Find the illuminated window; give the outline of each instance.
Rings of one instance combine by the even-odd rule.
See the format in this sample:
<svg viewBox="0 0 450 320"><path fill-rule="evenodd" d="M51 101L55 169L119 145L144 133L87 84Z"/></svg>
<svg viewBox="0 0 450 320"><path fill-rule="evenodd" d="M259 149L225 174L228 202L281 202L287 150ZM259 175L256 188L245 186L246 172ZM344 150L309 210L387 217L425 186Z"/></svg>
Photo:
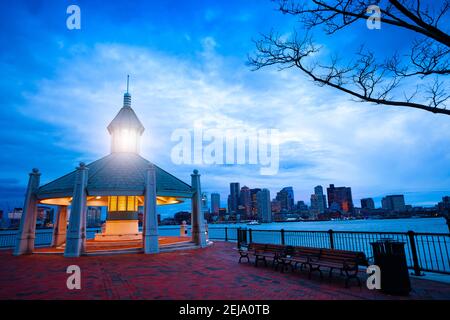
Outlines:
<svg viewBox="0 0 450 320"><path fill-rule="evenodd" d="M109 197L109 202L108 211L117 211L117 197L113 196L115 197Z"/></svg>
<svg viewBox="0 0 450 320"><path fill-rule="evenodd" d="M136 196L110 196L109 198L108 211L111 212L116 212L123 211L134 212L138 210L138 200Z"/></svg>

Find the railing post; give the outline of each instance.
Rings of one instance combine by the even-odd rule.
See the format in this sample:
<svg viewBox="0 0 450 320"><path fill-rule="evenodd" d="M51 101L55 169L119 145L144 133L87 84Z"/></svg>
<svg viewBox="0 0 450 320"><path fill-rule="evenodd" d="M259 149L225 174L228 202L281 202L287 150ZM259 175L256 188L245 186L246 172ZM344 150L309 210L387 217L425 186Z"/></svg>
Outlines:
<svg viewBox="0 0 450 320"><path fill-rule="evenodd" d="M422 275L421 272L418 257L416 245L415 240L415 233L412 231L408 231L407 234L408 234L409 242L411 250L413 261L414 275L418 276Z"/></svg>
<svg viewBox="0 0 450 320"><path fill-rule="evenodd" d="M330 244L330 248L333 249L334 249L334 237L333 233L334 234L332 229L330 229L329 231L328 229Z"/></svg>
<svg viewBox="0 0 450 320"><path fill-rule="evenodd" d="M228 229L229 228L225 227L225 240L227 243L228 239Z"/></svg>
<svg viewBox="0 0 450 320"><path fill-rule="evenodd" d="M249 228L249 243L250 243L254 242L252 240L252 230L253 229Z"/></svg>
<svg viewBox="0 0 450 320"><path fill-rule="evenodd" d="M239 227L236 229L237 235L237 244L239 250L241 247L241 240L242 242L241 235L241 227Z"/></svg>
<svg viewBox="0 0 450 320"><path fill-rule="evenodd" d="M281 244L284 245L285 245L285 230L283 229L281 229L281 234L280 232L281 236Z"/></svg>

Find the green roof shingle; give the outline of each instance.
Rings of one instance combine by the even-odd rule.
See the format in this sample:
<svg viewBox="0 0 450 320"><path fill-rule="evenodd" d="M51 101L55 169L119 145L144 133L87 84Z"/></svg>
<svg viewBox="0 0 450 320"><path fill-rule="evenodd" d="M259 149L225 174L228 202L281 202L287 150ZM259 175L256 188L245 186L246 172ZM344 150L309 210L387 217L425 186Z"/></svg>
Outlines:
<svg viewBox="0 0 450 320"><path fill-rule="evenodd" d="M151 162L134 153L111 153L111 154L91 163L87 165L88 169L88 178L87 191L88 195L117 195L121 194L134 195L143 195L145 187L145 179L146 171ZM175 177L157 166L155 166L156 172L156 184L157 194L161 196L170 196L189 197L193 194L190 185ZM49 197L68 196L72 196L76 174L76 170L40 187L37 193L39 199Z"/></svg>

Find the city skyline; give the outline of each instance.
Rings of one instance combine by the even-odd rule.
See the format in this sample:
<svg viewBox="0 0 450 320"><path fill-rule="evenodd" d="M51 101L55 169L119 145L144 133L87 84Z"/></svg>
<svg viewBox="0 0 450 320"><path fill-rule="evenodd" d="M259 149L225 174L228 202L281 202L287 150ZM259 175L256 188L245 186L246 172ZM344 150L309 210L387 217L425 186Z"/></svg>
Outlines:
<svg viewBox="0 0 450 320"><path fill-rule="evenodd" d="M389 205L382 205L387 198L391 201L391 199L401 198L403 203L403 210L405 205L416 206L405 199L405 194L386 194L377 198L368 196L360 199L352 199L352 187L335 187L334 184L329 184L327 188L327 194L324 193L322 185L318 185L313 188L313 193L309 196L320 195L324 198L320 200L318 197L317 201L324 201L324 209L330 209L328 197L329 188L332 187L338 189L348 189L350 193L350 197L352 204L352 208L356 208L383 209L387 209L394 210L398 208L395 204ZM232 213L236 213L229 210L229 202L224 202L220 199L230 199L230 192L224 196L217 192L212 192L210 201L212 209L212 196L216 195L220 202L220 208L227 209L227 212ZM235 189L237 194L241 193L242 188L246 188L250 190L266 190L270 192L269 188L263 186L255 187L251 186L251 188L246 185L240 188L240 182L230 182L230 188ZM307 208L315 210L317 209L321 210L321 209L313 207L312 198L295 197L295 190L292 191L294 195L293 200L294 205L299 202L303 202L309 207ZM437 207L440 201L441 202L444 197L448 199L448 196L444 196L435 203L428 206L422 206L425 208ZM373 208L363 205L363 201L365 203L370 200L374 206ZM284 190L293 187L280 187L279 192L275 192L275 195L283 191ZM277 201L276 196L272 196L270 201ZM346 211L342 207L341 210Z"/></svg>
<svg viewBox="0 0 450 320"><path fill-rule="evenodd" d="M447 119L417 110L403 110L380 106L363 105L327 88L319 88L293 70L278 72L275 68L252 72L246 63L248 54L254 51L253 38L273 27L290 35L294 21L274 12L274 5L269 1L228 2L211 4L203 1L178 4L177 12L167 12L167 6L161 4L135 3L111 3L105 12L100 2L92 1L82 5L82 30L72 31L65 29L66 4L54 2L37 4L14 2L2 16L5 42L11 44L3 49L0 62L8 77L1 79L1 93L7 107L0 110L0 128L2 153L0 157L0 208L22 206L27 177L31 162L42 171L42 183L50 181L82 161L88 163L108 153L108 135L104 128L110 120L108 115L119 107L126 75L131 74L130 90L134 99L134 107L148 130L143 135L142 155L178 176L188 176L193 169L198 169L204 178L203 187L205 192L219 192L224 201L229 181L241 180L242 185L268 188L273 196L284 185L291 185L307 203L313 186L333 184L352 186L354 201L370 196L378 202L387 194L404 194L410 204L432 206L449 193L450 173L448 169L450 128ZM197 119L206 127L248 129L275 128L280 131L280 169L276 176L260 176L254 165L175 165L170 158L170 152L174 144L170 139L171 133L178 128L190 129ZM389 33L378 34L364 28L355 28L351 36L338 34L334 39L326 42L328 49L339 52L340 47L351 50L353 37L371 38L375 51L390 46L403 49L412 38ZM127 20L127 29L117 22ZM149 16L143 17L135 12L147 12Z"/></svg>

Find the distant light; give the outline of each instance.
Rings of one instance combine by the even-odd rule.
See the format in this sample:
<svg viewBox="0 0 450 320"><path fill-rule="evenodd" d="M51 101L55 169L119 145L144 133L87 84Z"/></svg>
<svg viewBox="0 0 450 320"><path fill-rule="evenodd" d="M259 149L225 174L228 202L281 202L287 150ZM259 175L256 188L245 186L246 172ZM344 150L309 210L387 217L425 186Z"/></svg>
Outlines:
<svg viewBox="0 0 450 320"><path fill-rule="evenodd" d="M101 196L96 196L95 199L101 199Z"/></svg>

